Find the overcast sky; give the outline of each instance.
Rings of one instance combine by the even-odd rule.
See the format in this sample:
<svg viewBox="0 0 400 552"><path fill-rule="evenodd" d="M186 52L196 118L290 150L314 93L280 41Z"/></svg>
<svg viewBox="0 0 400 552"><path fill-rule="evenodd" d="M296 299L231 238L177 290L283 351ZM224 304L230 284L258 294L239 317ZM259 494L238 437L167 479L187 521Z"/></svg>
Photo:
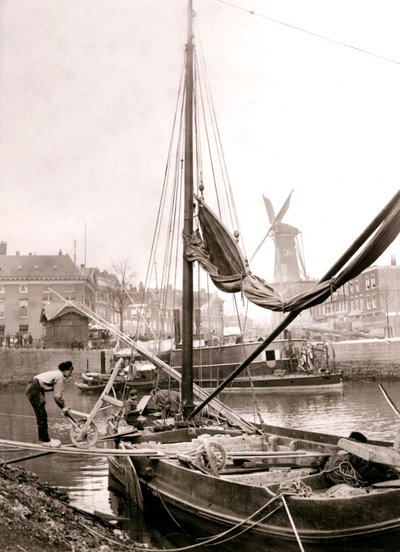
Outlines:
<svg viewBox="0 0 400 552"><path fill-rule="evenodd" d="M0 139L1 165L0 240L8 242L8 253L57 254L60 249L74 257L76 243L77 262L104 269L126 257L140 280L144 276L164 173L186 37L186 0L0 0ZM276 0L195 0L194 4L226 158L248 252L253 251L269 225L261 195L269 197L277 210L294 188L291 204L284 221L301 229L307 267L311 276L321 277L399 189L400 175L400 3L386 0ZM255 273L264 277L273 256L272 243L266 244L255 260ZM388 265L392 254L400 261L400 245L398 239L378 262Z"/></svg>

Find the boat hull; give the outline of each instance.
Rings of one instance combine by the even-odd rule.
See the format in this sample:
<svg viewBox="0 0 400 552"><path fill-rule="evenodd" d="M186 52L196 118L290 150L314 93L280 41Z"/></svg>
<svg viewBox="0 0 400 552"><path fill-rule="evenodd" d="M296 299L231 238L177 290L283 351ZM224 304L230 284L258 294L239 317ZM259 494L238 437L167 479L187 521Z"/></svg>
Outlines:
<svg viewBox="0 0 400 552"><path fill-rule="evenodd" d="M187 526L194 534L209 537L228 531L228 540L232 537L233 548L242 547L243 551L267 550L300 550L293 527L280 497L275 495L278 491L278 484L268 485L270 492L263 486L233 480L222 475L218 477L185 467L172 458L156 458L130 457L135 471L129 470L128 458L116 457L110 460L110 473L122 483L126 489L132 488L132 478L136 477L141 487L146 505L153 501L163 505L183 525ZM400 533L400 487L392 488L344 498L323 497L326 484L323 474L302 477L304 484L311 487L315 493L310 496L286 496L285 500L299 538L307 551L314 550L351 552L355 550L380 551L395 550ZM321 455L326 449L326 445L320 444ZM295 438L296 433L291 430L289 440ZM319 447L314 441L313 447Z"/></svg>
<svg viewBox="0 0 400 552"><path fill-rule="evenodd" d="M151 391L154 386L154 382L150 381L135 380L128 382L116 382L113 387L116 391L123 390L124 386L128 387L134 388L141 392ZM104 390L106 386L106 382L98 384L91 384L83 381L81 382L74 382L76 386L81 392L86 393L100 393Z"/></svg>
<svg viewBox="0 0 400 552"><path fill-rule="evenodd" d="M117 376L113 386L115 390L121 390L127 387L135 388L143 392L151 391L154 386L155 377L154 379L155 370L147 370L139 372L139 376L132 379L127 379L123 376ZM111 374L103 374L99 372L88 372L82 373L82 377L81 381L74 382L76 386L81 392L88 393L100 393L105 389Z"/></svg>
<svg viewBox="0 0 400 552"><path fill-rule="evenodd" d="M315 390L316 386L320 390L334 391L333 390L343 391L343 377L342 373L328 373L321 375L316 374L306 375L297 374L287 375L282 377L276 376L254 377L249 380L249 378L236 378L231 387L227 387L229 392L235 392L252 391L259 392L282 391ZM211 381L204 379L201 381L194 381L205 390L211 391L219 385L218 380Z"/></svg>
<svg viewBox="0 0 400 552"><path fill-rule="evenodd" d="M252 391L260 392L282 390L313 389L317 386L319 390L343 390L343 372L336 371L332 365L327 362L327 348L319 348L320 355L314 354L314 366L312 370L299 371L299 361L302 349L306 342L302 340L275 340L268 348L256 357L245 372L240 376L236 377L229 387L229 391ZM256 342L199 347L193 349L193 376L194 382L205 390L211 391L219 386L232 372L243 361L256 350L260 343ZM171 353L171 366L179 371L181 367L181 349L174 349Z"/></svg>
<svg viewBox="0 0 400 552"><path fill-rule="evenodd" d="M272 545L280 546L283 550L299 550L298 544L287 514L283 507L275 502L264 508L269 499L264 489L255 491L253 486L239 485L235 486L220 479L207 477L206 485L204 474L189 475L181 470L177 471L161 460L160 465L154 473L155 483L141 481L142 489L154 499L161 500L180 521L205 536L211 536L238 527L232 536L251 525L256 524L247 535L233 539L237 547L239 543L246 550L261 550ZM400 489L376 495L372 498L368 495L343 499L325 499L323 505L321 499L286 498L287 504L299 537L306 550L342 551L367 550L379 551L395 550L400 536L400 516L394 514L400 512ZM175 481L179 481L179 488L183 490L190 488L190 495L177 493ZM387 519L388 503L393 514ZM252 517L260 509L260 515ZM242 524L245 519L249 519L249 523ZM270 514L271 518L261 521ZM235 509L229 508L234 503Z"/></svg>

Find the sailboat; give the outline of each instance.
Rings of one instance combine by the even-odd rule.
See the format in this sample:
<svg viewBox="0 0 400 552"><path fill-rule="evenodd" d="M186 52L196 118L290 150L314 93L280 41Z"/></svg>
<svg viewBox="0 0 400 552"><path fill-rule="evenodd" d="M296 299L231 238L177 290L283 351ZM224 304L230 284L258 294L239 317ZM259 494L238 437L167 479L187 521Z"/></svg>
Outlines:
<svg viewBox="0 0 400 552"><path fill-rule="evenodd" d="M276 545L279 549L316 550L322 546L324 550L387 550L396 548L400 532L400 480L396 475L387 481L357 487L346 485L347 493L335 492L323 468L325 457L339 452L337 438L299 431L253 424L243 419L216 398L236 378L283 332L302 310L327 299L333 291L375 261L400 231L400 192L393 198L318 283L314 287L283 302L279 294L262 279L252 275L234 239L204 201L202 184L196 194L194 189L195 159L193 135L194 109L194 84L195 50L192 21L192 0L188 0L188 28L185 60L184 131L184 202L183 233L186 245L183 258L182 345L182 372L177 372L136 343L137 351L179 381L181 389L181 416L175 420L177 427L163 432L134 432L129 435L117 434L114 441L117 448L131 450L131 456L109 457L110 473L121 481L129 495L144 507L155 499L182 525L188 525L207 538L202 544L215 545L228 542L247 551L271 549ZM219 290L231 292L239 292L264 308L287 313L273 331L209 394L193 382L193 265L195 260L205 269ZM341 439L340 444L342 451L400 469L400 450L387 443L363 443L362 447L350 439ZM203 421L202 414L207 411L214 423ZM200 222L200 228L194 228L193 213ZM143 446L147 456L137 454Z"/></svg>

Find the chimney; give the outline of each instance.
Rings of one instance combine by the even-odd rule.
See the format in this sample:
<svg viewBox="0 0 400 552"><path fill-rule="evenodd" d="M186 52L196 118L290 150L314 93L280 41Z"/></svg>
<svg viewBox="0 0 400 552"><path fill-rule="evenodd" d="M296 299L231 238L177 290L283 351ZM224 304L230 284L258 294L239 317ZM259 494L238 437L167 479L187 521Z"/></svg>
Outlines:
<svg viewBox="0 0 400 552"><path fill-rule="evenodd" d="M397 266L397 264L395 255L391 255L391 266Z"/></svg>
<svg viewBox="0 0 400 552"><path fill-rule="evenodd" d="M7 255L7 243L3 241L1 241L0 244L0 255Z"/></svg>

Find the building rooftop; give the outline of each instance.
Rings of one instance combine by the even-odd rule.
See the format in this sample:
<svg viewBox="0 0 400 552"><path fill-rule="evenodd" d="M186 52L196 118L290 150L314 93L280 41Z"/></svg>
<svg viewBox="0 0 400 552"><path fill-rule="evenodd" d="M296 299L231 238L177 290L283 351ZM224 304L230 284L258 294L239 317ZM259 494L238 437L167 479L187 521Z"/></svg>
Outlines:
<svg viewBox="0 0 400 552"><path fill-rule="evenodd" d="M50 279L54 278L59 279L71 279L84 278L78 267L73 262L69 255L57 254L59 255L0 255L0 280L14 279L18 280L23 279Z"/></svg>

